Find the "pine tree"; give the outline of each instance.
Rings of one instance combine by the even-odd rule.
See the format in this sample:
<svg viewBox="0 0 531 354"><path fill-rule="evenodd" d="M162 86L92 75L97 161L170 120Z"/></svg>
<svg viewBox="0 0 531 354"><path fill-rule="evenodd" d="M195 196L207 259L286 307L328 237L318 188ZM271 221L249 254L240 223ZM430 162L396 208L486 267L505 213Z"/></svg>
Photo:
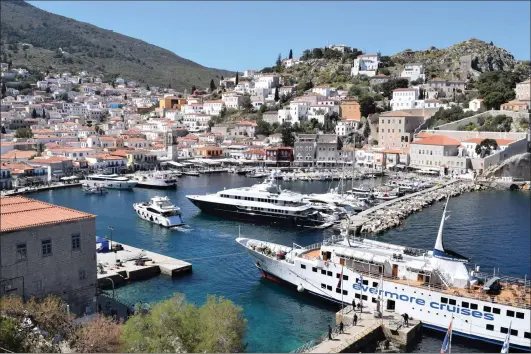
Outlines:
<svg viewBox="0 0 531 354"><path fill-rule="evenodd" d="M31 115L33 119L37 118L37 113L35 108L34 108Z"/></svg>
<svg viewBox="0 0 531 354"><path fill-rule="evenodd" d="M220 79L220 80L224 80L224 76L222 75Z"/></svg>
<svg viewBox="0 0 531 354"><path fill-rule="evenodd" d="M276 63L277 68L280 68L282 63L281 56L280 52L277 58Z"/></svg>
<svg viewBox="0 0 531 354"><path fill-rule="evenodd" d="M6 130L4 126L1 126L0 134L1 133L2 134L6 134Z"/></svg>
<svg viewBox="0 0 531 354"><path fill-rule="evenodd" d="M210 91L212 92L216 90L216 87L213 79L211 79L210 84Z"/></svg>
<svg viewBox="0 0 531 354"><path fill-rule="evenodd" d="M124 96L124 100L127 100L128 98L126 93Z"/></svg>
<svg viewBox="0 0 531 354"><path fill-rule="evenodd" d="M12 65L12 60L9 60L8 65L8 70L11 69Z"/></svg>
<svg viewBox="0 0 531 354"><path fill-rule="evenodd" d="M239 74L237 71L235 81L235 85L238 85L239 79Z"/></svg>
<svg viewBox="0 0 531 354"><path fill-rule="evenodd" d="M280 98L279 95L279 88L277 88L279 87L275 88L275 93L274 98L275 102L278 102Z"/></svg>
<svg viewBox="0 0 531 354"><path fill-rule="evenodd" d="M44 108L43 109L42 117L45 118L46 116L46 114Z"/></svg>
<svg viewBox="0 0 531 354"><path fill-rule="evenodd" d="M191 89L191 93L193 96L196 90L196 86L194 84Z"/></svg>
<svg viewBox="0 0 531 354"><path fill-rule="evenodd" d="M146 84L146 90L150 91L150 87L149 84Z"/></svg>
<svg viewBox="0 0 531 354"><path fill-rule="evenodd" d="M4 97L6 93L7 90L6 85L5 83L2 83L1 89L1 93L2 97Z"/></svg>
<svg viewBox="0 0 531 354"><path fill-rule="evenodd" d="M290 49L288 59L293 59L293 56L292 49Z"/></svg>

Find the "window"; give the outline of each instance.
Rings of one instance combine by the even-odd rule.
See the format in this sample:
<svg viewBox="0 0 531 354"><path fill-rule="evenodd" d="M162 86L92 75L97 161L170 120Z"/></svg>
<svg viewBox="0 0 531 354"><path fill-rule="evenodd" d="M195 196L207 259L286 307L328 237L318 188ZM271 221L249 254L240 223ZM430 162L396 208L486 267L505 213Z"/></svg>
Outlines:
<svg viewBox="0 0 531 354"><path fill-rule="evenodd" d="M518 312L516 312L516 318L523 319L524 319L524 313Z"/></svg>
<svg viewBox="0 0 531 354"><path fill-rule="evenodd" d="M313 272L317 272L317 268L316 267L312 267L312 270Z"/></svg>
<svg viewBox="0 0 531 354"><path fill-rule="evenodd" d="M472 310L476 310L478 309L478 305L476 304L471 303L470 306L470 307Z"/></svg>
<svg viewBox="0 0 531 354"><path fill-rule="evenodd" d="M323 270L322 268L321 273L322 275L326 275L326 270Z"/></svg>
<svg viewBox="0 0 531 354"><path fill-rule="evenodd" d="M456 300L454 299L449 299L449 304L452 305L456 305Z"/></svg>
<svg viewBox="0 0 531 354"><path fill-rule="evenodd" d="M328 276L332 277L333 276L333 272L329 271L327 273Z"/></svg>
<svg viewBox="0 0 531 354"><path fill-rule="evenodd" d="M493 313L496 314L500 314L501 312L499 308L493 308Z"/></svg>
<svg viewBox="0 0 531 354"><path fill-rule="evenodd" d="M343 280L347 280L346 281L349 279L348 275L343 275Z"/></svg>
<svg viewBox="0 0 531 354"><path fill-rule="evenodd" d="M362 281L363 285L368 285L368 280L364 280Z"/></svg>
<svg viewBox="0 0 531 354"><path fill-rule="evenodd" d="M506 313L508 317L513 317L515 316L515 312L511 310L507 310L507 313Z"/></svg>
<svg viewBox="0 0 531 354"><path fill-rule="evenodd" d="M465 308L469 308L469 303L468 302L464 302L463 300L461 307Z"/></svg>
<svg viewBox="0 0 531 354"><path fill-rule="evenodd" d="M41 241L42 249L42 257L49 256L52 254L52 245L51 240L43 240Z"/></svg>
<svg viewBox="0 0 531 354"><path fill-rule="evenodd" d="M492 331L494 330L494 326L490 324L487 324L486 327L486 329Z"/></svg>
<svg viewBox="0 0 531 354"><path fill-rule="evenodd" d="M491 312L491 307L487 306L484 306L483 311L486 312Z"/></svg>
<svg viewBox="0 0 531 354"><path fill-rule="evenodd" d="M78 272L79 278L79 280L85 280L86 278L86 271L82 269L81 268Z"/></svg>
<svg viewBox="0 0 531 354"><path fill-rule="evenodd" d="M524 332L524 338L530 339L531 337L531 332Z"/></svg>
<svg viewBox="0 0 531 354"><path fill-rule="evenodd" d="M508 332L508 328L502 327L500 329L501 334L502 333L507 334Z"/></svg>
<svg viewBox="0 0 531 354"><path fill-rule="evenodd" d="M367 295L362 295L362 300L367 300L367 298L368 300Z"/></svg>
<svg viewBox="0 0 531 354"><path fill-rule="evenodd" d="M321 287L322 289L326 289L326 284L322 283L321 282Z"/></svg>
<svg viewBox="0 0 531 354"><path fill-rule="evenodd" d="M518 336L518 330L512 329L511 330L511 335L514 336Z"/></svg>
<svg viewBox="0 0 531 354"><path fill-rule="evenodd" d="M303 269L306 269L306 265L302 264L299 266Z"/></svg>
<svg viewBox="0 0 531 354"><path fill-rule="evenodd" d="M327 285L327 290L331 290L330 291L332 290L332 286L331 285Z"/></svg>
<svg viewBox="0 0 531 354"><path fill-rule="evenodd" d="M377 299L373 297L372 298L372 303L377 303Z"/></svg>
<svg viewBox="0 0 531 354"><path fill-rule="evenodd" d="M342 293L344 295L348 295L348 291L347 290L343 290Z"/></svg>
<svg viewBox="0 0 531 354"><path fill-rule="evenodd" d="M448 303L448 299L444 297L441 298L441 303L443 303L447 304Z"/></svg>
<svg viewBox="0 0 531 354"><path fill-rule="evenodd" d="M80 234L75 234L73 235L72 236L72 249L73 251L78 250L80 250Z"/></svg>
<svg viewBox="0 0 531 354"><path fill-rule="evenodd" d="M336 288L336 293L340 294L341 293L341 289L340 288Z"/></svg>
<svg viewBox="0 0 531 354"><path fill-rule="evenodd" d="M16 261L26 261L27 259L27 248L25 243L21 244L17 244L16 247Z"/></svg>

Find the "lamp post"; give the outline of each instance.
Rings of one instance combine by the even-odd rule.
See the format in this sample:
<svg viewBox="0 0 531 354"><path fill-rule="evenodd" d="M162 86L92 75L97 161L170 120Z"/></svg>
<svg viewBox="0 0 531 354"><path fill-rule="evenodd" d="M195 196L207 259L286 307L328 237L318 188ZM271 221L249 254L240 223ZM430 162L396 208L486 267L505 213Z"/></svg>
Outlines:
<svg viewBox="0 0 531 354"><path fill-rule="evenodd" d="M110 231L110 250L112 253L113 251L115 255L114 257L115 259L115 265L116 263L116 252L114 252L113 248L112 235L113 230L114 230L113 226L108 226L108 228Z"/></svg>

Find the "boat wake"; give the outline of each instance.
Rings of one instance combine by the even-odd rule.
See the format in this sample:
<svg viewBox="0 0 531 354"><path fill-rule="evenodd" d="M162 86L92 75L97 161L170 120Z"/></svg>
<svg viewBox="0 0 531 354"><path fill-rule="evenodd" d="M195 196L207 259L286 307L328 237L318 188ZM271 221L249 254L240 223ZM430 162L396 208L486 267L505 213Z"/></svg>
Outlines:
<svg viewBox="0 0 531 354"><path fill-rule="evenodd" d="M175 226L170 228L170 229L179 231L184 232L190 232L194 230L194 229L187 225L178 225L180 226Z"/></svg>

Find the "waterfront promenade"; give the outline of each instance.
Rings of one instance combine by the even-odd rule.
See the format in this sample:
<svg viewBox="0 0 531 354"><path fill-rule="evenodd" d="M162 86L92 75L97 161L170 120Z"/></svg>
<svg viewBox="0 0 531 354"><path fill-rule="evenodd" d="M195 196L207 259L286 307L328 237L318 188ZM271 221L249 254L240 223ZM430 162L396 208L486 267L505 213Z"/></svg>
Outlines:
<svg viewBox="0 0 531 354"><path fill-rule="evenodd" d="M0 193L0 197L32 193L49 190L53 190L65 188L76 187L80 187L82 184L78 182L72 183L68 183L58 182L53 184L40 186L34 186L22 187L14 189L2 191Z"/></svg>

